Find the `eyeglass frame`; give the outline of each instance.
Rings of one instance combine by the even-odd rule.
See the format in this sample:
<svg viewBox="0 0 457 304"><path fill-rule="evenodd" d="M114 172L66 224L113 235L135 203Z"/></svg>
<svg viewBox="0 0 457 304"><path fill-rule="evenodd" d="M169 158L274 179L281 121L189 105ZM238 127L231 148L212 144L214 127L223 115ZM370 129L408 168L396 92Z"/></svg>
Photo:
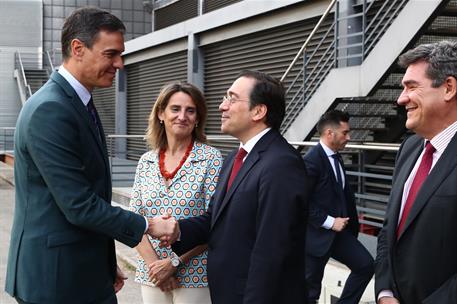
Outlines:
<svg viewBox="0 0 457 304"><path fill-rule="evenodd" d="M224 103L228 102L229 105L233 105L234 103L246 101L246 102L250 102L250 100L248 99L241 99L231 96L224 95L222 98L222 103Z"/></svg>

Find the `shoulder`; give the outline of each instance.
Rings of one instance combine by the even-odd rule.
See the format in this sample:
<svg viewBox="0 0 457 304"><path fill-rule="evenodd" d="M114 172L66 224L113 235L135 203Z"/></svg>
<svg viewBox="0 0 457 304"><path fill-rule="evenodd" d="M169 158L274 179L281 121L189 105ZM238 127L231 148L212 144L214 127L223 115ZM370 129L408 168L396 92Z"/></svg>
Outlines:
<svg viewBox="0 0 457 304"><path fill-rule="evenodd" d="M152 150L145 152L140 158L139 163L156 162L158 159L158 154L156 150Z"/></svg>
<svg viewBox="0 0 457 304"><path fill-rule="evenodd" d="M220 151L216 148L204 143L199 142L195 142L194 145L194 150L197 155L200 155L206 159L213 160L217 160L222 161L222 156Z"/></svg>

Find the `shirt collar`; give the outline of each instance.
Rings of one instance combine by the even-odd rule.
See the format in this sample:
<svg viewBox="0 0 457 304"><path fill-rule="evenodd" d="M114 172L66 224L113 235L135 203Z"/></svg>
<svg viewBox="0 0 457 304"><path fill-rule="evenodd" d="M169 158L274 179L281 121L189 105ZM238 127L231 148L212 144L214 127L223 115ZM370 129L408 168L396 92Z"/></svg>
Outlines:
<svg viewBox="0 0 457 304"><path fill-rule="evenodd" d="M267 132L271 130L271 128L266 128L250 139L243 145L244 144L240 143L240 148L242 148L249 154L256 144Z"/></svg>
<svg viewBox="0 0 457 304"><path fill-rule="evenodd" d="M58 73L67 80L72 87L76 92L79 97L85 106L88 104L91 98L91 94L74 76L62 65L58 68Z"/></svg>
<svg viewBox="0 0 457 304"><path fill-rule="evenodd" d="M322 140L319 141L319 142L327 156L330 157L335 154L337 153L335 152L322 142Z"/></svg>
<svg viewBox="0 0 457 304"><path fill-rule="evenodd" d="M433 146L440 154L443 153L446 148L454 136L457 131L457 121L455 121L455 122L442 131L430 140L430 141ZM425 145L425 141L424 139L424 143Z"/></svg>

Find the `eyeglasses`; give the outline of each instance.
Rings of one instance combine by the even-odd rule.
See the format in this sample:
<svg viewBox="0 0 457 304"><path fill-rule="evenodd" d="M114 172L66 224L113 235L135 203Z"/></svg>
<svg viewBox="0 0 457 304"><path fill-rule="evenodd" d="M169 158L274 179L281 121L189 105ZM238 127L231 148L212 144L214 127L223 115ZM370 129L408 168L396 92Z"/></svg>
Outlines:
<svg viewBox="0 0 457 304"><path fill-rule="evenodd" d="M231 105L237 102L244 101L250 101L246 99L239 99L235 97L231 96L224 95L222 99L222 103L226 103L227 102Z"/></svg>

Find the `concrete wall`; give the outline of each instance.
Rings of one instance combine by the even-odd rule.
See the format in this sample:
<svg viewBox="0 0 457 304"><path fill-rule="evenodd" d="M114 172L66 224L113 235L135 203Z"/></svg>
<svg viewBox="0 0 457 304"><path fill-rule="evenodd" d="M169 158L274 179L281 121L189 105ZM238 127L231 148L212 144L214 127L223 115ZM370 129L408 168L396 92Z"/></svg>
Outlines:
<svg viewBox="0 0 457 304"><path fill-rule="evenodd" d="M40 53L42 49L42 1L32 0L0 0L0 127L10 127L14 126L19 112L21 108L21 103L15 77L13 77L15 56L14 55L15 51Z"/></svg>

